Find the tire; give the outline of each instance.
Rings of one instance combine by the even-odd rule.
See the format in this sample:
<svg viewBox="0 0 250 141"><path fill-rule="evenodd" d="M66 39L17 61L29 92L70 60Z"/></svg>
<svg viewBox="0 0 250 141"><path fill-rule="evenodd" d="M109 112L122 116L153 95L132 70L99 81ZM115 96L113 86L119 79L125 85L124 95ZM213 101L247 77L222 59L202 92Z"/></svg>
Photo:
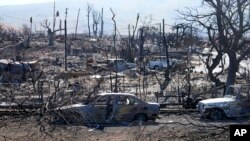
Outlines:
<svg viewBox="0 0 250 141"><path fill-rule="evenodd" d="M67 124L84 124L84 120L81 114L80 114L76 112L73 112L69 113L63 117L64 122Z"/></svg>
<svg viewBox="0 0 250 141"><path fill-rule="evenodd" d="M147 118L145 114L137 114L135 117L135 121L142 122L146 122L147 120Z"/></svg>
<svg viewBox="0 0 250 141"><path fill-rule="evenodd" d="M217 109L211 109L210 114L209 115L210 119L215 120L221 120L225 118L225 114L223 110Z"/></svg>

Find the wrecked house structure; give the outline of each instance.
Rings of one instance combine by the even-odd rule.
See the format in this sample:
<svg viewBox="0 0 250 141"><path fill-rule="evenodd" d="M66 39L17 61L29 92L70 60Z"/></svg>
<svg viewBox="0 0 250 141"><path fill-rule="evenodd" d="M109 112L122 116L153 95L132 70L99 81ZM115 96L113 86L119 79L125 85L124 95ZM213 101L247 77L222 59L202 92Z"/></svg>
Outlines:
<svg viewBox="0 0 250 141"><path fill-rule="evenodd" d="M1 59L0 62L0 82L3 83L21 83L27 80L27 79L32 77L32 71L35 71L38 61L24 62L18 62L11 60Z"/></svg>

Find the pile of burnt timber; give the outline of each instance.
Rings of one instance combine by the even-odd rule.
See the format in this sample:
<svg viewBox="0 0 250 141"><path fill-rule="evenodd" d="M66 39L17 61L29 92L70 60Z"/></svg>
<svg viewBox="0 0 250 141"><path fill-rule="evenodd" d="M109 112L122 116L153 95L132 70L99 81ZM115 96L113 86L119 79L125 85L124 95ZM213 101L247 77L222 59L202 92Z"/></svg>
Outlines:
<svg viewBox="0 0 250 141"><path fill-rule="evenodd" d="M0 115L21 115L31 113L33 113L42 108L44 104L43 103L43 102L28 103L23 104L15 103L11 103L1 102L0 105Z"/></svg>

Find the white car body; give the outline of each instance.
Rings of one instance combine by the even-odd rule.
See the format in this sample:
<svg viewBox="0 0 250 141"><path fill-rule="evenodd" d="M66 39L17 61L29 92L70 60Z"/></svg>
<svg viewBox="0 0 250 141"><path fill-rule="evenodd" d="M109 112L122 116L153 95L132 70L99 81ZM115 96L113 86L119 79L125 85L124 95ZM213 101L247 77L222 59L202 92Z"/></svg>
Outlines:
<svg viewBox="0 0 250 141"><path fill-rule="evenodd" d="M200 112L201 116L209 117L214 118L210 116L213 115L216 111L217 113L215 114L220 114L217 112L219 112L224 115L222 116L229 117L239 117L250 116L250 96L249 91L250 93L250 87L248 86L244 86L244 90L243 91L243 86L239 85L234 85L230 86L226 94L223 98L218 98L203 100L198 102L197 108ZM232 90L234 91L229 91Z"/></svg>
<svg viewBox="0 0 250 141"><path fill-rule="evenodd" d="M168 67L167 58L164 56L154 56L156 57L152 57L148 62L148 68L151 69L156 69L154 70L166 68ZM169 64L171 65L173 64L173 60L172 62L171 58Z"/></svg>

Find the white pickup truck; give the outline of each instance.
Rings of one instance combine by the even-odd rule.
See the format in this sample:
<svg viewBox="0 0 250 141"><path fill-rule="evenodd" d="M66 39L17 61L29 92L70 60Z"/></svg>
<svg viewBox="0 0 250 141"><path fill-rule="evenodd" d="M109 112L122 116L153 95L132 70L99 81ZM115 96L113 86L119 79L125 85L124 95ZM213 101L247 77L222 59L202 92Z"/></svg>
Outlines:
<svg viewBox="0 0 250 141"><path fill-rule="evenodd" d="M168 67L167 60L166 56L155 56L151 58L148 62L148 68L151 69L157 70L166 68ZM174 62L174 61L170 59L169 65L170 64L171 66Z"/></svg>
<svg viewBox="0 0 250 141"><path fill-rule="evenodd" d="M222 98L216 98L203 100L198 102L197 108L199 111L201 116L203 117L210 118L214 120L219 120L224 118L227 117L231 118L250 116L250 85L243 85L235 84L237 85L232 85L228 88L224 97Z"/></svg>

